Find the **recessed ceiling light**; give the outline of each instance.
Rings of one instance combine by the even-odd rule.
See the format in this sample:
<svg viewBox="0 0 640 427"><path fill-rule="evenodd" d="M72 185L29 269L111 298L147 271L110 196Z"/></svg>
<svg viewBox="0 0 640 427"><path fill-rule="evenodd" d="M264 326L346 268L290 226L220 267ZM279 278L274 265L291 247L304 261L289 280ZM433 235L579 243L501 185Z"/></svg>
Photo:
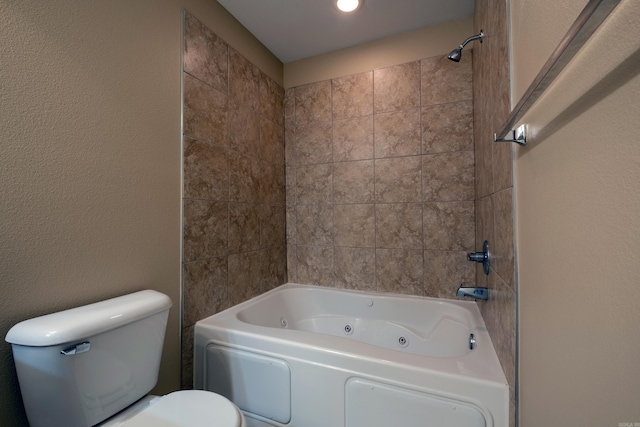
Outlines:
<svg viewBox="0 0 640 427"><path fill-rule="evenodd" d="M358 0L337 0L336 4L339 10L343 11L344 12L351 12L357 10L360 6L361 2Z"/></svg>

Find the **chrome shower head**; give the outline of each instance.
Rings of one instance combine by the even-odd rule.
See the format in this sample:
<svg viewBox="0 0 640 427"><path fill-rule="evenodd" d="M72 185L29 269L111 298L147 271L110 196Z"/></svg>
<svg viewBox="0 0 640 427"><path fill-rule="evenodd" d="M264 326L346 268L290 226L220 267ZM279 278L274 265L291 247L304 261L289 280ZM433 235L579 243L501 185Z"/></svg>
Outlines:
<svg viewBox="0 0 640 427"><path fill-rule="evenodd" d="M454 49L448 56L448 60L449 59L455 62L459 62L461 58L462 51L462 47Z"/></svg>
<svg viewBox="0 0 640 427"><path fill-rule="evenodd" d="M448 55L448 59L449 59L455 62L460 62L463 48L470 42L474 40L480 40L480 43L482 43L482 38L485 36L482 29L479 34L472 36L466 39L459 47L455 49Z"/></svg>

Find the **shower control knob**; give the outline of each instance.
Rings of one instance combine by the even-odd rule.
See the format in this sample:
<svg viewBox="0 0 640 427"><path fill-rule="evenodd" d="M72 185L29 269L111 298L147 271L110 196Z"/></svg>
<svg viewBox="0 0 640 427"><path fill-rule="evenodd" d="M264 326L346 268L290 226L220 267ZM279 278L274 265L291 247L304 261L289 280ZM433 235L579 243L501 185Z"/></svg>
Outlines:
<svg viewBox="0 0 640 427"><path fill-rule="evenodd" d="M477 252L467 253L467 257L469 261L481 263L483 264L483 270L486 276L490 271L490 258L489 243L485 240L483 244L483 252Z"/></svg>

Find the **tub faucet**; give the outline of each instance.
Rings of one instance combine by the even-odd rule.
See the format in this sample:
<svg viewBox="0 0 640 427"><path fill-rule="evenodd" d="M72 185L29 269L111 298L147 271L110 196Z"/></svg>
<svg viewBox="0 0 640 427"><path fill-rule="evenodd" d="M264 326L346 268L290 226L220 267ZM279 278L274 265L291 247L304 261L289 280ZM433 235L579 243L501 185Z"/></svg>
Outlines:
<svg viewBox="0 0 640 427"><path fill-rule="evenodd" d="M479 300L488 300L488 289L485 287L466 287L461 284L456 293L456 296L460 298L466 297L470 297Z"/></svg>

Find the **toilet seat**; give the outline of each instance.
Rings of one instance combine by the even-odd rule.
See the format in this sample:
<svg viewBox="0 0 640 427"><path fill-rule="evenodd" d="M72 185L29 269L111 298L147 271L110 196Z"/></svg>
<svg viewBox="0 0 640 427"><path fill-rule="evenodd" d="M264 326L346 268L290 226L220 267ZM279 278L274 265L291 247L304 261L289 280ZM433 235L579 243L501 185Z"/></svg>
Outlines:
<svg viewBox="0 0 640 427"><path fill-rule="evenodd" d="M211 392L198 390L184 390L174 392L149 402L144 409L132 411L131 417L122 417L112 425L124 427L245 427L244 418L240 411L231 401L220 395Z"/></svg>

